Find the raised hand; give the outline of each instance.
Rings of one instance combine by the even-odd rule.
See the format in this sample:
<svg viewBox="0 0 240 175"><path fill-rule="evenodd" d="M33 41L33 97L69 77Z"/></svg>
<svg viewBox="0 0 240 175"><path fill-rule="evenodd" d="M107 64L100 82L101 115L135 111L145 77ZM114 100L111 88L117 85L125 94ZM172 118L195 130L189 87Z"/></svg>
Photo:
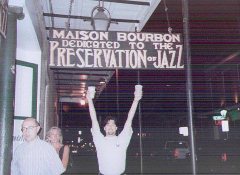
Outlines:
<svg viewBox="0 0 240 175"><path fill-rule="evenodd" d="M135 100L139 101L142 97L142 85L135 85L134 99Z"/></svg>
<svg viewBox="0 0 240 175"><path fill-rule="evenodd" d="M93 99L95 95L95 87L94 86L90 86L89 88L88 86L87 94L86 95L87 99Z"/></svg>

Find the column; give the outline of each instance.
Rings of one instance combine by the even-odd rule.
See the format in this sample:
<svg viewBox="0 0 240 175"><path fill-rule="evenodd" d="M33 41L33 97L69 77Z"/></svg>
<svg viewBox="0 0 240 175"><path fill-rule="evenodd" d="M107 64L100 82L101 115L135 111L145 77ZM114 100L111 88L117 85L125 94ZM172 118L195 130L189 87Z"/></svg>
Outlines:
<svg viewBox="0 0 240 175"><path fill-rule="evenodd" d="M17 19L23 19L24 15L23 14L23 9L19 7L15 7L11 6L13 7L9 7L8 12L7 30L6 39L1 38L0 51L0 175L6 175L10 174L10 167L12 156L13 131L14 111L14 103L15 81L15 62L16 58L17 36Z"/></svg>

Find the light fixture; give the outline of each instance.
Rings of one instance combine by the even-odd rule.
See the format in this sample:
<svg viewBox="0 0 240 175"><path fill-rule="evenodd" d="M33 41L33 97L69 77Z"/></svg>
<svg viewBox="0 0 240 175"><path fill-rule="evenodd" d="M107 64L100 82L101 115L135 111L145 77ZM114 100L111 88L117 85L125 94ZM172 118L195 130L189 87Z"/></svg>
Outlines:
<svg viewBox="0 0 240 175"><path fill-rule="evenodd" d="M105 84L106 82L107 81L103 78L101 78L99 82L101 84Z"/></svg>
<svg viewBox="0 0 240 175"><path fill-rule="evenodd" d="M81 98L80 101L79 101L81 106L85 106L86 102L87 101L83 98Z"/></svg>
<svg viewBox="0 0 240 175"><path fill-rule="evenodd" d="M102 0L99 0L99 2L98 6L94 7L91 14L91 25L92 25L94 30L99 31L108 31L111 21L111 19L110 12L104 7L103 2Z"/></svg>

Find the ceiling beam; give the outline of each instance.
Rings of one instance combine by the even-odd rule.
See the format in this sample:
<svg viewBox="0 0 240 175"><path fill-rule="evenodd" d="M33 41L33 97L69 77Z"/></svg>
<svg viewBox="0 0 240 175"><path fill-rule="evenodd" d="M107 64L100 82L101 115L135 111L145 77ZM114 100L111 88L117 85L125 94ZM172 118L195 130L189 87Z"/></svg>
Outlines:
<svg viewBox="0 0 240 175"><path fill-rule="evenodd" d="M82 16L72 15L67 15L52 13L43 13L43 16L48 17L66 18L69 19L67 18L76 19L82 19L86 21L91 21L91 17ZM140 23L140 21L138 20L122 19L111 18L111 22L116 23L120 22L129 23ZM46 29L48 29L47 26Z"/></svg>
<svg viewBox="0 0 240 175"><path fill-rule="evenodd" d="M78 86L81 85L81 82L92 83L97 83L100 81L96 80L84 80L86 81L82 80L77 81L79 82L74 81L76 82L67 83L65 82L66 83L57 82L56 85L61 86L67 85L68 86L76 86L74 85Z"/></svg>
<svg viewBox="0 0 240 175"><path fill-rule="evenodd" d="M83 70L81 67L81 69L65 68L64 69L58 68L50 68L52 69L54 73L76 73L85 74L89 74L103 75L107 74L105 75L113 74L114 71L110 70L91 70L91 73L89 73L89 70L87 69Z"/></svg>
<svg viewBox="0 0 240 175"><path fill-rule="evenodd" d="M67 72L54 72L55 74L60 75L83 75L94 76L98 76L102 77L105 76L103 77L107 76L108 78L109 74L101 74L103 73L99 74L95 74L90 72L89 73L85 72L87 73L83 72L85 73L79 73L75 72L77 73Z"/></svg>
<svg viewBox="0 0 240 175"><path fill-rule="evenodd" d="M141 5L150 6L150 2L136 1L122 0L104 0L104 2L108 2L119 3L128 4L137 5ZM99 0L94 0L97 1Z"/></svg>

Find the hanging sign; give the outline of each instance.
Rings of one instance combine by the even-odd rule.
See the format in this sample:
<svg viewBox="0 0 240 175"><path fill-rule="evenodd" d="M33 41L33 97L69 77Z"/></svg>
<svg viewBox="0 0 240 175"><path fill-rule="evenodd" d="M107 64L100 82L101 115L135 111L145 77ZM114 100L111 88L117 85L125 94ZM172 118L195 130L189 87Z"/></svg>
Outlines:
<svg viewBox="0 0 240 175"><path fill-rule="evenodd" d="M220 116L213 116L213 120L224 120L226 118L223 116L218 115Z"/></svg>
<svg viewBox="0 0 240 175"><path fill-rule="evenodd" d="M0 33L2 37L6 38L7 22L8 5L8 0L1 0L0 3Z"/></svg>
<svg viewBox="0 0 240 175"><path fill-rule="evenodd" d="M119 32L111 32L71 30L54 30L50 31L50 49L49 64L50 68L74 68L97 69L114 69L116 68L123 69L183 69L184 65L182 56L183 48L182 39L180 34L149 33Z"/></svg>

